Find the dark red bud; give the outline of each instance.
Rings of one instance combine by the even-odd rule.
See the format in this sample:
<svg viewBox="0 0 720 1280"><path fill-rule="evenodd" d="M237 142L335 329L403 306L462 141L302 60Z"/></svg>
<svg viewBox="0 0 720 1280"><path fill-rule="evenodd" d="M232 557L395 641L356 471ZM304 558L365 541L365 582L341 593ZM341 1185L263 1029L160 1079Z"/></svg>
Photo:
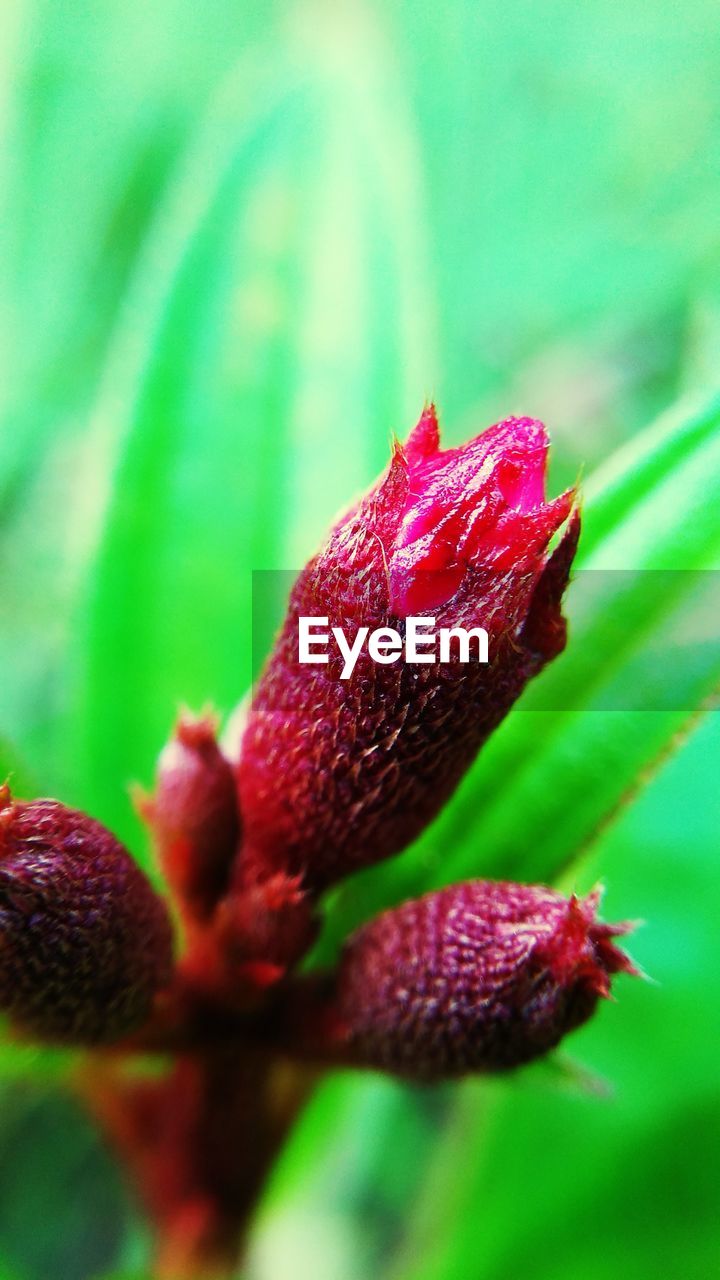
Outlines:
<svg viewBox="0 0 720 1280"><path fill-rule="evenodd" d="M152 831L162 868L181 905L190 916L203 920L208 918L227 887L240 835L240 826L233 769L217 744L215 719L207 714L194 719L185 713L179 720L174 736L160 756L155 794L151 797L138 799L138 808Z"/></svg>
<svg viewBox="0 0 720 1280"><path fill-rule="evenodd" d="M12 802L7 786L0 788L0 1006L21 1030L48 1041L87 1044L115 1041L142 1022L149 1012L155 994L170 981L172 953L171 927L164 905L127 851L100 823L55 801Z"/></svg>
<svg viewBox="0 0 720 1280"><path fill-rule="evenodd" d="M600 893L568 899L546 887L479 881L456 885L389 910L359 930L347 943L338 976L333 1037L344 1046L348 1060L425 1080L507 1069L527 1062L553 1048L569 1032L590 1018L600 997L609 996L611 976L617 972L638 973L629 958L612 940L633 928L631 924L606 925L595 920Z"/></svg>
<svg viewBox="0 0 720 1280"><path fill-rule="evenodd" d="M220 905L215 920L215 931L227 955L236 962L266 962L277 967L279 977L308 950L317 933L317 921L314 915L312 902L301 886L300 879L280 872L263 881L244 884L226 897Z"/></svg>
<svg viewBox="0 0 720 1280"><path fill-rule="evenodd" d="M535 674L565 646L561 601L580 530L572 492L547 503L543 492L548 439L540 422L509 418L458 449L440 450L434 409L427 409L404 448L397 445L387 473L368 495L334 527L325 546L300 574L293 591L287 618L252 701L237 768L247 850L258 866L299 875L314 893L361 867L394 854L416 837L444 805L481 746ZM352 644L360 627L391 627L404 637L409 614L434 617L436 628L483 627L488 633L489 664L449 662L379 664L363 649L349 678L340 680L342 658L323 665L300 664L298 650L299 617L326 617ZM554 553L547 549L553 535L570 515L566 531Z"/></svg>
<svg viewBox="0 0 720 1280"><path fill-rule="evenodd" d="M295 878L279 872L266 881L234 885L218 904L209 927L189 931L189 944L180 966L183 987L208 1003L244 1010L254 1007L265 991L279 983L308 949L316 936L318 924L312 901Z"/></svg>

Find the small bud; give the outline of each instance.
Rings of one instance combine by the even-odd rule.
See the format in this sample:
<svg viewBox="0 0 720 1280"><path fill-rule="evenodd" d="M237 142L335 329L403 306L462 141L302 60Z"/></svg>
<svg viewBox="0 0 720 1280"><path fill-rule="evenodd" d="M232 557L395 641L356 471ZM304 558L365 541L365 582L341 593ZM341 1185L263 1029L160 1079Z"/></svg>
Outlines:
<svg viewBox="0 0 720 1280"><path fill-rule="evenodd" d="M45 1040L79 1044L112 1042L140 1024L148 1014L155 994L170 981L172 948L170 923L163 903L123 846L98 822L55 801L12 802L7 786L0 788L0 1007L21 1030Z"/></svg>
<svg viewBox="0 0 720 1280"><path fill-rule="evenodd" d="M609 925L597 922L598 891L584 899L566 898L546 887L478 881L452 886L386 912L355 933L346 945L337 981L334 1037L346 1047L348 1061L426 1080L502 1070L523 1064L553 1048L569 1032L590 1018L600 997L609 997L611 976L617 972L638 973L631 960L612 940L633 928L629 923Z"/></svg>
<svg viewBox="0 0 720 1280"><path fill-rule="evenodd" d="M162 867L181 904L192 917L203 920L208 918L227 887L239 839L240 827L233 770L217 744L215 720L209 714L194 719L185 713L179 720L174 736L163 751L159 762L156 789L152 797L140 797L137 802L141 815L151 828Z"/></svg>
<svg viewBox="0 0 720 1280"><path fill-rule="evenodd" d="M435 411L428 408L403 449L398 444L385 477L333 529L325 546L301 573L293 589L288 615L250 706L237 769L247 857L271 870L298 874L315 893L360 867L393 855L415 838L446 802L485 740L507 713L531 677L564 648L566 631L560 604L580 530L572 491L548 503L543 492L548 439L540 422L509 418L459 448L440 451ZM324 618L352 644L360 628L391 627L404 637L408 616L435 618L435 628L483 628L488 634L489 663L446 661L377 663L363 650L349 678L340 680L340 665L333 658L325 665L300 664L298 646L299 618ZM567 529L554 553L547 550L552 536L570 516Z"/></svg>
<svg viewBox="0 0 720 1280"><path fill-rule="evenodd" d="M236 892L232 892L220 903L214 925L215 932L228 958L235 964L268 965L277 970L277 978L284 975L310 947L317 933L318 922L313 913L313 904L301 887L299 879L279 872L265 881L241 885Z"/></svg>
<svg viewBox="0 0 720 1280"><path fill-rule="evenodd" d="M189 931L189 945L178 967L184 989L211 1004L242 1011L254 1008L264 992L280 983L314 941L318 927L312 901L299 885L298 879L279 872L264 882L249 881L232 887L218 904L209 927Z"/></svg>

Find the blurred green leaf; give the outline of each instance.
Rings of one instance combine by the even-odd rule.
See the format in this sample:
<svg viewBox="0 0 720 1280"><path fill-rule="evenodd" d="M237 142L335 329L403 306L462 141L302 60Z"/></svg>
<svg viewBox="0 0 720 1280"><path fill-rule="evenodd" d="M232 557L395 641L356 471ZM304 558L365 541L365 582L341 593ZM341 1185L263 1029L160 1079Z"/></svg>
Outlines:
<svg viewBox="0 0 720 1280"><path fill-rule="evenodd" d="M39 1081L67 1076L69 1070L76 1059L77 1054L70 1050L48 1048L5 1038L5 1028L1 1027L3 1035L0 1041L0 1081L6 1082L32 1079Z"/></svg>
<svg viewBox="0 0 720 1280"><path fill-rule="evenodd" d="M79 1105L61 1092L47 1092L25 1084L3 1084L0 1117L0 1238L3 1260L29 1280L46 1280L50 1276L62 1276L64 1280L78 1280L100 1274L112 1264L131 1221L130 1206L116 1166Z"/></svg>
<svg viewBox="0 0 720 1280"><path fill-rule="evenodd" d="M17 754L6 740L0 737L0 782L9 781L12 785L13 789L20 794L26 794L27 776L19 761Z"/></svg>
<svg viewBox="0 0 720 1280"><path fill-rule="evenodd" d="M384 459L387 434L417 397L418 371L428 367L428 310L416 275L417 251L410 152L391 86L360 44L353 59L338 62L333 47L322 48L314 63L296 51L283 63L276 54L270 74L242 64L203 128L139 269L139 292L129 300L89 439L89 480L76 513L76 543L83 557L96 544L97 554L74 655L80 715L74 719L73 758L80 764L81 801L121 831L129 829L123 783L133 776L148 777L181 698L196 706L209 699L229 710L250 681L251 567L275 567L306 554L336 504L374 473ZM409 150L407 164L398 163L398 148Z"/></svg>
<svg viewBox="0 0 720 1280"><path fill-rule="evenodd" d="M428 173L441 318L443 384L437 394L451 421L468 414L469 401L479 402L477 422L503 416L509 409L536 414L563 429L564 443L576 459L595 460L675 398L687 340L686 310L701 278L717 289L718 256L707 217L718 192L718 85L715 70L720 34L718 15L704 0L694 0L683 14L656 0L626 10L609 0L592 0L580 10L563 0L473 3L413 6L399 0L397 30L405 49ZM586 376L573 374L580 357ZM672 81L672 100L661 88Z"/></svg>

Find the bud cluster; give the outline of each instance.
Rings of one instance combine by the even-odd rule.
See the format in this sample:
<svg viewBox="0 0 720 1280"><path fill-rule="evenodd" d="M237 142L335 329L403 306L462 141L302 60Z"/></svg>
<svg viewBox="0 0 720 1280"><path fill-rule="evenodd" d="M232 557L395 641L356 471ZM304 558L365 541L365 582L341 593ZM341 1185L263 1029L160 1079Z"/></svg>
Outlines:
<svg viewBox="0 0 720 1280"><path fill-rule="evenodd" d="M547 1051L590 1015L615 973L636 971L613 939L628 929L597 922L598 897L566 899L549 888L477 881L444 889L377 917L348 940L336 972L307 980L294 972L317 933L320 895L348 874L396 854L417 836L446 803L478 751L534 676L565 647L566 631L561 605L581 525L573 490L547 502L543 491L548 440L540 422L509 418L460 448L441 450L435 411L427 407L404 447L396 443L387 472L333 528L325 545L298 576L280 634L252 699L235 759L221 750L213 717L183 715L160 761L154 794L139 798L174 905L184 941L174 967L168 909L123 847L98 823L53 801L13 802L7 787L0 790L0 1002L19 1030L46 1039L83 1044L118 1041L134 1032L231 1014L251 1039L260 1010L265 1031L276 1015L286 1050L428 1080L513 1067ZM420 617L451 634L483 636L486 648L475 659L449 643L411 664L393 661L363 644L370 632L407 641ZM329 650L321 662L304 661L298 650L299 629L310 618L341 634L352 659Z"/></svg>

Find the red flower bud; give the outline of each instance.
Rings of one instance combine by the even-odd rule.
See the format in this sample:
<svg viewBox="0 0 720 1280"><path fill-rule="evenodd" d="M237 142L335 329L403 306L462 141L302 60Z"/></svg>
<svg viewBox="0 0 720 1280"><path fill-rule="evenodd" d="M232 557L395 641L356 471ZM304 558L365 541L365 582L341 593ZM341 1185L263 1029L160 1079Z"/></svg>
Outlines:
<svg viewBox="0 0 720 1280"><path fill-rule="evenodd" d="M8 787L0 787L0 1006L20 1029L45 1040L84 1044L115 1041L144 1020L157 991L168 983L171 970L171 928L163 903L123 846L99 823L52 800L12 803Z"/></svg>
<svg viewBox="0 0 720 1280"><path fill-rule="evenodd" d="M318 922L313 914L312 905L297 879L279 871L266 880L242 884L227 896L219 906L215 923L215 932L230 962L249 965L259 976L265 968L267 983L278 980L309 948L317 934Z"/></svg>
<svg viewBox="0 0 720 1280"><path fill-rule="evenodd" d="M611 974L638 972L628 957L612 940L634 927L628 923L609 925L597 922L598 890L582 901L541 886L475 881L452 886L387 911L356 932L347 943L340 965L332 1019L325 1015L322 1025L335 1028L330 1037L345 1048L347 1060L426 1080L516 1067L546 1052L592 1015L599 997L609 996Z"/></svg>
<svg viewBox="0 0 720 1280"><path fill-rule="evenodd" d="M312 903L295 878L278 873L261 882L250 881L232 889L220 901L207 927L188 931L188 947L178 966L182 987L202 1002L243 1012L254 1008L265 991L279 983L311 945L316 935L318 924L312 910Z"/></svg>
<svg viewBox="0 0 720 1280"><path fill-rule="evenodd" d="M460 448L440 451L434 409L428 409L403 449L397 445L387 474L356 507L335 526L326 545L301 573L292 593L288 616L254 697L242 743L237 774L248 858L302 877L314 892L368 863L388 857L413 840L443 806L481 746L534 675L565 646L565 627L559 606L579 532L577 513L553 556L547 553L548 542L572 510L572 492L546 504L543 494L547 438L541 423L510 418ZM300 665L298 649L299 617L325 617L352 642L360 627L392 626L403 635L410 614L435 617L436 627L484 627L488 634L489 664L462 663L456 650L446 662L380 664L363 650L349 679L339 679L343 662L332 657L326 665Z"/></svg>
<svg viewBox="0 0 720 1280"><path fill-rule="evenodd" d="M227 888L240 834L235 783L232 767L219 748L216 738L216 724L212 716L205 715L196 719L184 714L179 721L173 738L164 749L159 762L156 789L153 797L139 797L137 803L141 815L151 828L162 867L183 908L193 917L206 920Z"/></svg>

